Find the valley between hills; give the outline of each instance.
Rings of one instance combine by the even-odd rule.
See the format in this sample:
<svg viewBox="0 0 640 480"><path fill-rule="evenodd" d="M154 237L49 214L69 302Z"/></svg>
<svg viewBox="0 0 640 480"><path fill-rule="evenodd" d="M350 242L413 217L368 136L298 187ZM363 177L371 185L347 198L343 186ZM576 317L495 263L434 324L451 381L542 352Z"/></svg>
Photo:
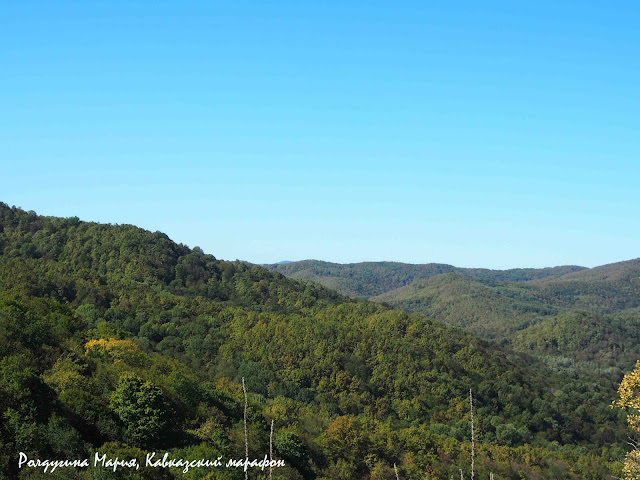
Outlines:
<svg viewBox="0 0 640 480"><path fill-rule="evenodd" d="M603 479L620 474L629 434L624 410L610 408L622 377L640 357L637 325L640 299L639 259L590 269L573 266L499 271L458 268L446 265L409 265L389 262L343 265L312 261L263 266L221 260L199 248L176 243L161 232L152 232L130 225L116 225L45 216L0 203L0 476L4 478L42 478L42 469L18 468L19 451L33 458L83 458L101 452L115 458L142 458L154 451L189 459L244 458L247 444L252 458L261 458L270 451L287 465L272 471L272 479L429 479L470 478L470 460L473 447L476 479ZM63 479L169 479L192 478L243 479L242 469L142 468L134 471L63 467L45 476ZM472 448L469 391L474 395L474 440ZM249 478L268 479L270 472L249 469Z"/></svg>
<svg viewBox="0 0 640 480"><path fill-rule="evenodd" d="M343 265L313 260L272 265L266 267L292 278L313 281L353 298L363 298L409 312L421 313L484 339L517 351L534 355L551 365L570 370L581 369L606 375L618 380L633 367L640 353L640 258L593 268L562 266L552 268L499 270L460 268L442 264L415 265L391 262L369 262Z"/></svg>

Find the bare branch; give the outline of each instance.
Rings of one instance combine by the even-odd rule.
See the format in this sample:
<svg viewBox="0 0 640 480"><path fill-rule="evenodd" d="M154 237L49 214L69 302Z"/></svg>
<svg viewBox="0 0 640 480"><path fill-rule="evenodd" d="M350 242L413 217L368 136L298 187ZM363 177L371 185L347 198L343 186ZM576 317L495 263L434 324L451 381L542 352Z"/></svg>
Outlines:
<svg viewBox="0 0 640 480"><path fill-rule="evenodd" d="M246 389L245 384L245 380L242 376L242 384L244 396L244 428L245 446L245 450L246 460L248 460L249 456L248 430L247 425L247 416L248 402ZM245 480L248 480L248 470L245 470Z"/></svg>
<svg viewBox="0 0 640 480"><path fill-rule="evenodd" d="M474 480L475 472L475 429L474 422L473 401L472 390L470 388L470 400L471 422L471 444L472 448L471 455L471 480Z"/></svg>
<svg viewBox="0 0 640 480"><path fill-rule="evenodd" d="M272 480L272 474L273 468L272 464L273 458L273 440L274 424L274 420L273 418L271 422L270 439L270 465L269 476L269 480Z"/></svg>

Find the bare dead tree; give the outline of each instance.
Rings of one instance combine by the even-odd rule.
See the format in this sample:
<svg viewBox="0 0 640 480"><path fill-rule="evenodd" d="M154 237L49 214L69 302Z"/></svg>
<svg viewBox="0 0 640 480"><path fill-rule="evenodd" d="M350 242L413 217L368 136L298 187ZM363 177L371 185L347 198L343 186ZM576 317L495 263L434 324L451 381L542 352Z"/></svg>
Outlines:
<svg viewBox="0 0 640 480"><path fill-rule="evenodd" d="M244 428L245 446L245 450L246 460L248 460L249 456L248 430L247 423L247 418L248 402L246 389L245 384L245 380L242 376L242 384L244 396ZM248 480L248 470L245 470L245 480Z"/></svg>
<svg viewBox="0 0 640 480"><path fill-rule="evenodd" d="M474 480L475 472L475 429L474 422L473 401L472 390L470 388L470 401L471 423L471 448L472 446L471 455L471 480Z"/></svg>
<svg viewBox="0 0 640 480"><path fill-rule="evenodd" d="M272 476L273 466L272 467L273 459L273 442L274 424L274 420L273 418L271 422L270 439L270 465L269 476L269 480L272 480Z"/></svg>
<svg viewBox="0 0 640 480"><path fill-rule="evenodd" d="M396 478L396 480L400 480L400 479L397 468L396 464L394 463L393 467L394 467L395 474Z"/></svg>

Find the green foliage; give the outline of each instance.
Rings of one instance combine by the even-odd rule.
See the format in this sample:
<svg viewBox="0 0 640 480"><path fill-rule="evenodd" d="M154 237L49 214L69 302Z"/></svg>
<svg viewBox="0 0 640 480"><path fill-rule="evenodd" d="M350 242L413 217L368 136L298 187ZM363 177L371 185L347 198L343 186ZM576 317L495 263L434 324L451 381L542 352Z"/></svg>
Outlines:
<svg viewBox="0 0 640 480"><path fill-rule="evenodd" d="M368 298L398 289L415 281L427 279L446 273L457 273L470 278L487 282L520 282L559 277L572 272L580 271L584 267L570 266L536 269L528 269L494 270L474 268L461 268L443 264L409 264L397 262L365 262L353 264L341 264L312 260L266 265L269 270L279 272L291 278L312 281L336 290L346 296Z"/></svg>
<svg viewBox="0 0 640 480"><path fill-rule="evenodd" d="M125 427L124 438L133 445L143 447L156 444L166 427L166 414L161 390L149 381L144 381L136 375L126 374L120 378L110 399L110 405Z"/></svg>
<svg viewBox="0 0 640 480"><path fill-rule="evenodd" d="M342 265L312 260L267 266L290 277L314 281L353 297L363 297L410 312L418 312L502 345L538 356L549 365L567 371L576 369L618 379L629 369L640 355L640 341L637 325L640 314L640 259L588 269L572 266L537 269L492 270L460 268L439 264L414 265L390 262L370 262Z"/></svg>
<svg viewBox="0 0 640 480"><path fill-rule="evenodd" d="M274 473L274 478L388 478L395 462L403 479L444 478L468 465L468 390L473 387L477 413L478 471L485 478L491 470L500 478L604 478L625 452L616 446L625 443L618 413L608 408L612 390L601 379L575 371L570 379L528 357L503 350L436 321L369 302L348 299L318 285L292 280L257 266L219 260L204 252L171 242L166 236L127 225L106 225L42 216L0 204L0 461L0 476L14 478L31 475L15 468L16 452L23 448L41 456L74 455L101 450L124 456L142 455L148 450L168 451L174 456L244 457L243 396L239 381L245 376L249 390L249 432L251 456L262 457L269 449L269 420L276 419L275 450L289 465ZM187 478L178 471L141 470L136 473L100 473L101 478ZM559 270L509 273L520 281L561 275ZM576 331L570 327L558 354L569 355ZM543 316L561 315L566 307L559 300L549 304ZM75 478L98 478L96 471L74 472ZM243 478L242 471L220 472L220 477ZM474 272L487 286L486 271ZM527 302L518 298L505 312ZM579 347L593 339L575 337ZM523 350L533 340L523 337Z"/></svg>
<svg viewBox="0 0 640 480"><path fill-rule="evenodd" d="M531 282L481 282L460 274L446 274L415 282L403 288L378 296L373 299L407 311L416 311L514 349L536 355L553 367L577 369L619 379L640 355L640 338L637 327L640 316L640 259Z"/></svg>

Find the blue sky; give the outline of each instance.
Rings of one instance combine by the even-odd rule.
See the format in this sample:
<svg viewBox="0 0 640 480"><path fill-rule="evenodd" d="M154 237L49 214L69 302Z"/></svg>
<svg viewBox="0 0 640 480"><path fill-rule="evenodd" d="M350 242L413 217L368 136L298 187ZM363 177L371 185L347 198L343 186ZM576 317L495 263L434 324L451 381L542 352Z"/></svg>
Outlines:
<svg viewBox="0 0 640 480"><path fill-rule="evenodd" d="M130 223L169 234L176 241L198 246L220 258L267 262L313 258L339 262L389 260L497 268L575 264L590 266L638 257L640 232L640 62L640 6L636 1L604 2L402 2L158 2L4 2L0 3L0 200L38 213L114 223Z"/></svg>

